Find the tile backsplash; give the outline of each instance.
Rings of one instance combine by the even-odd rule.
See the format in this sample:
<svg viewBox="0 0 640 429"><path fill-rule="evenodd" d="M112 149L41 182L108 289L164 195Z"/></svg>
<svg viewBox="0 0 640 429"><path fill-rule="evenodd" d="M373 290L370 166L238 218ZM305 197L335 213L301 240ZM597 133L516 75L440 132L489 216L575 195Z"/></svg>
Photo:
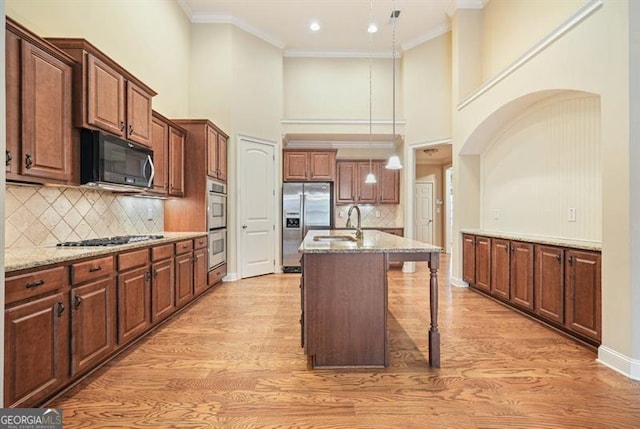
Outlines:
<svg viewBox="0 0 640 429"><path fill-rule="evenodd" d="M28 186L7 184L5 190L5 248L14 248L53 245L62 241L73 241L92 238L132 234L144 234L163 232L163 200L118 195L110 192L76 188L37 186Z"/></svg>
<svg viewBox="0 0 640 429"><path fill-rule="evenodd" d="M361 217L362 227L373 227L384 228L403 227L403 212L399 205L358 205L361 211ZM339 205L335 207L334 219L335 227L345 227L347 220L347 214L351 205ZM355 227L357 216L355 212L352 212L352 223Z"/></svg>

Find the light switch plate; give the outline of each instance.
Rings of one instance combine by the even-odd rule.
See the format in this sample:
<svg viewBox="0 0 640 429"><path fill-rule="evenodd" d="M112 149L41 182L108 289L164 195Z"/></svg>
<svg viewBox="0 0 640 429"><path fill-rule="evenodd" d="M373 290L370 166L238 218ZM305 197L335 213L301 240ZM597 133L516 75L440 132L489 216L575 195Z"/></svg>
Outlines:
<svg viewBox="0 0 640 429"><path fill-rule="evenodd" d="M576 209L574 208L569 208L568 211L568 221L571 222L576 222Z"/></svg>

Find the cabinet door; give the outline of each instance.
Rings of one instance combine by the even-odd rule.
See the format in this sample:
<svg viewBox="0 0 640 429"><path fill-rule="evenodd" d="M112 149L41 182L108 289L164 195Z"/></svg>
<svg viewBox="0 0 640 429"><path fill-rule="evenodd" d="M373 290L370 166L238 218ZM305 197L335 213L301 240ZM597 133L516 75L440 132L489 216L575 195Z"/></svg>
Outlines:
<svg viewBox="0 0 640 429"><path fill-rule="evenodd" d="M185 195L184 163L185 155L185 142L186 136L180 131L170 126L169 133L169 195L181 197Z"/></svg>
<svg viewBox="0 0 640 429"><path fill-rule="evenodd" d="M5 75L6 105L6 139L5 168L7 179L16 179L19 172L20 161L21 157L19 149L21 142L21 121L20 117L21 109L21 69L20 40L18 36L10 31L5 31Z"/></svg>
<svg viewBox="0 0 640 429"><path fill-rule="evenodd" d="M491 252L491 294L509 301L510 298L510 249L508 240L496 239L492 239Z"/></svg>
<svg viewBox="0 0 640 429"><path fill-rule="evenodd" d="M222 181L226 182L227 178L227 139L223 134L218 134L217 144L218 152L218 173L217 178Z"/></svg>
<svg viewBox="0 0 640 429"><path fill-rule="evenodd" d="M363 204L373 204L377 202L378 184L365 183L366 177L370 171L373 172L374 164L372 163L370 168L369 162L357 162L356 188L357 192L356 201Z"/></svg>
<svg viewBox="0 0 640 429"><path fill-rule="evenodd" d="M535 287L535 302L534 309L535 313L548 320L562 324L564 323L564 251L560 248L548 246L536 246L535 257L535 277L534 281Z"/></svg>
<svg viewBox="0 0 640 429"><path fill-rule="evenodd" d="M476 237L475 280L476 278L475 286L489 293L491 289L491 239L486 237Z"/></svg>
<svg viewBox="0 0 640 429"><path fill-rule="evenodd" d="M206 136L207 158L207 175L211 177L217 177L218 173L218 134L216 130L212 127L206 125Z"/></svg>
<svg viewBox="0 0 640 429"><path fill-rule="evenodd" d="M463 234L463 280L471 285L475 284L475 237L472 235Z"/></svg>
<svg viewBox="0 0 640 429"><path fill-rule="evenodd" d="M198 295L208 288L207 276L208 272L208 258L207 249L201 249L194 251L193 257L194 265L194 294Z"/></svg>
<svg viewBox="0 0 640 429"><path fill-rule="evenodd" d="M143 267L118 275L118 338L120 345L137 337L149 328L151 324L151 314L150 277L148 267Z"/></svg>
<svg viewBox="0 0 640 429"><path fill-rule="evenodd" d="M87 64L87 71L88 75L87 86L87 123L103 130L122 137L126 137L125 108L125 81L122 75L92 55L88 53Z"/></svg>
<svg viewBox="0 0 640 429"><path fill-rule="evenodd" d="M307 172L309 169L308 163L309 159L308 152L292 152L286 151L284 153L283 168L283 181L304 181L308 179Z"/></svg>
<svg viewBox="0 0 640 429"><path fill-rule="evenodd" d="M70 180L71 174L72 123L71 118L71 67L29 43L22 41L22 153L21 174L64 181Z"/></svg>
<svg viewBox="0 0 640 429"><path fill-rule="evenodd" d="M135 142L148 146L151 144L152 103L152 96L144 91L142 88L129 81L126 86L127 90L127 138Z"/></svg>
<svg viewBox="0 0 640 429"><path fill-rule="evenodd" d="M511 255L510 270L510 280L511 300L514 304L529 310L533 310L534 306L534 257L533 244L520 242L510 242Z"/></svg>
<svg viewBox="0 0 640 429"><path fill-rule="evenodd" d="M354 203L356 200L356 163L352 162L337 162L337 172L335 197L337 204L343 204Z"/></svg>
<svg viewBox="0 0 640 429"><path fill-rule="evenodd" d="M60 387L68 379L69 365L69 323L67 294L62 292L10 308L5 311L4 370L4 407L33 407Z"/></svg>
<svg viewBox="0 0 640 429"><path fill-rule="evenodd" d="M167 195L169 187L169 159L168 155L169 147L169 125L164 121L159 118L153 117L152 122L152 131L151 146L153 150L153 158L155 173L153 183L153 192Z"/></svg>
<svg viewBox="0 0 640 429"><path fill-rule="evenodd" d="M574 250L567 250L565 254L566 258L565 285L566 291L566 326L575 332L600 342L601 332L601 257L598 253Z"/></svg>
<svg viewBox="0 0 640 429"><path fill-rule="evenodd" d="M152 276L152 322L156 322L165 318L174 312L176 308L175 303L175 289L174 266L174 259L170 258L159 262L153 263L151 268Z"/></svg>
<svg viewBox="0 0 640 429"><path fill-rule="evenodd" d="M116 323L117 317L115 287L115 278L111 276L82 286L72 288L71 294L71 321L72 327L71 339L72 343L71 366L71 374L75 375L93 367L114 350L116 346Z"/></svg>
<svg viewBox="0 0 640 429"><path fill-rule="evenodd" d="M309 153L309 161L310 171L309 178L310 180L329 181L334 181L335 177L335 159L336 153L332 151L328 151L326 152L313 152Z"/></svg>
<svg viewBox="0 0 640 429"><path fill-rule="evenodd" d="M399 204L400 200L400 174L399 170L385 169L386 162L379 162L377 171L378 189L378 202L386 204Z"/></svg>
<svg viewBox="0 0 640 429"><path fill-rule="evenodd" d="M176 275L176 305L178 308L192 300L194 296L193 285L193 267L192 252L190 252L175 257Z"/></svg>

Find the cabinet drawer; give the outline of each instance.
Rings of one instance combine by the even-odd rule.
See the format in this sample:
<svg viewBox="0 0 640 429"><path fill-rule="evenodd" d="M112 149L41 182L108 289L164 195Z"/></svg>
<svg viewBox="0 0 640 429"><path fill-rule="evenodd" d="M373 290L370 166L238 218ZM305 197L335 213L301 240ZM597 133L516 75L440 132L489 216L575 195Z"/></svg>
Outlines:
<svg viewBox="0 0 640 429"><path fill-rule="evenodd" d="M113 256L109 256L103 258L95 259L83 262L76 263L71 266L71 284L73 285L104 276L112 273L114 269L114 265Z"/></svg>
<svg viewBox="0 0 640 429"><path fill-rule="evenodd" d="M185 240L183 241L177 242L175 245L175 251L176 255L185 253L190 252L193 250L193 240Z"/></svg>
<svg viewBox="0 0 640 429"><path fill-rule="evenodd" d="M194 249L199 249L208 247L207 246L207 237L199 237L195 239L194 240Z"/></svg>
<svg viewBox="0 0 640 429"><path fill-rule="evenodd" d="M226 264L223 264L213 270L209 271L208 274L208 285L210 286L214 285L222 280L222 278L226 275L227 271L227 267Z"/></svg>
<svg viewBox="0 0 640 429"><path fill-rule="evenodd" d="M147 264L149 261L149 252L148 247L144 249L130 252L118 255L118 271L122 271Z"/></svg>
<svg viewBox="0 0 640 429"><path fill-rule="evenodd" d="M64 274L65 268L62 266L54 268L38 271L31 273L13 277L7 278L5 284L5 304L9 304L21 300L53 291L60 289L64 286Z"/></svg>
<svg viewBox="0 0 640 429"><path fill-rule="evenodd" d="M161 246L153 247L151 250L151 257L152 261L157 261L169 258L174 255L174 249L173 244L169 244Z"/></svg>

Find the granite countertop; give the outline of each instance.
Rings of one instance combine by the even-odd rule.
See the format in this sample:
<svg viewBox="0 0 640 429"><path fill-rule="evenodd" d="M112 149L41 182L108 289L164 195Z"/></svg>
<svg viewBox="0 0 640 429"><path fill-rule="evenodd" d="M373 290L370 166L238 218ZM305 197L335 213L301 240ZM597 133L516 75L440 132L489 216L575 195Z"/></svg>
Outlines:
<svg viewBox="0 0 640 429"><path fill-rule="evenodd" d="M508 233L475 229L461 229L460 233L476 235L493 238L498 238L519 241L524 241L539 244L567 247L584 250L597 251L601 251L602 247L601 242L595 242L575 240L560 238L535 236L515 233Z"/></svg>
<svg viewBox="0 0 640 429"><path fill-rule="evenodd" d="M349 235L355 237L355 232L352 230L348 232L344 230L312 230L308 232L298 250L299 253L425 253L442 252L441 248L433 245L405 238L375 230L363 230L363 239L356 241L318 241L314 240L314 236L340 236Z"/></svg>
<svg viewBox="0 0 640 429"><path fill-rule="evenodd" d="M11 249L5 249L5 273L21 270L35 268L47 265L76 260L85 258L111 254L124 251L170 243L177 241L199 237L206 236L207 232L162 232L164 238L137 242L129 244L110 246L76 247L67 247L47 246Z"/></svg>

